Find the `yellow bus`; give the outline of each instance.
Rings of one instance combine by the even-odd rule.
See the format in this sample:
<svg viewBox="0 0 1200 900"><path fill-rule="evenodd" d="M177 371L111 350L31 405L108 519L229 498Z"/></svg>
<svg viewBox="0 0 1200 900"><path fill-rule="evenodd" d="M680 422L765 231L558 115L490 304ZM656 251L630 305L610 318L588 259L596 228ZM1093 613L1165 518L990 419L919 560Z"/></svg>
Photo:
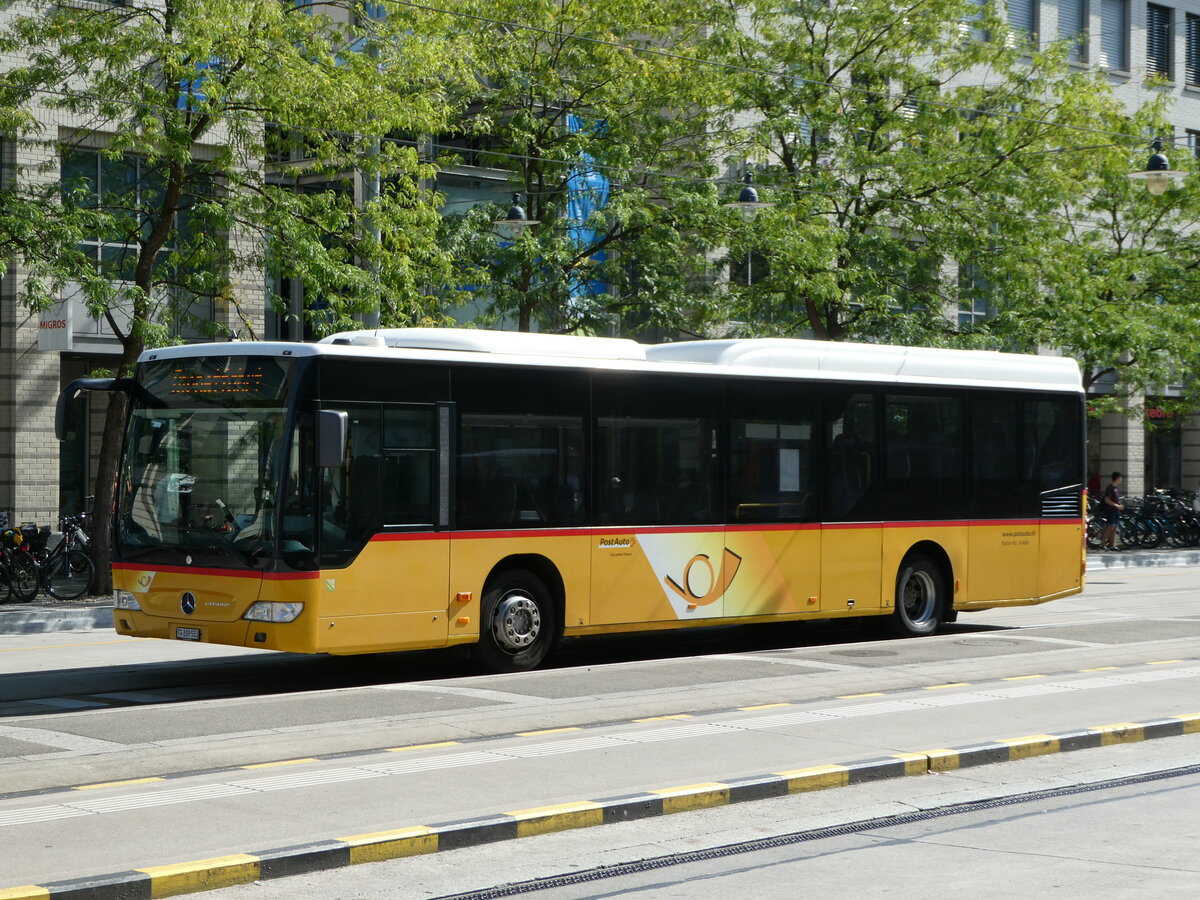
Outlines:
<svg viewBox="0 0 1200 900"><path fill-rule="evenodd" d="M127 390L132 396L114 522L115 629L121 634L313 653L347 654L471 645L481 664L494 672L533 669L561 637L740 623L884 615L899 635L929 635L963 611L1037 603L1076 593L1083 588L1084 397L1076 363L1057 357L774 339L699 341L650 346L617 339L445 329L385 329L337 334L318 343L219 343L146 351L131 381L87 380L68 385L61 407L82 389Z"/></svg>

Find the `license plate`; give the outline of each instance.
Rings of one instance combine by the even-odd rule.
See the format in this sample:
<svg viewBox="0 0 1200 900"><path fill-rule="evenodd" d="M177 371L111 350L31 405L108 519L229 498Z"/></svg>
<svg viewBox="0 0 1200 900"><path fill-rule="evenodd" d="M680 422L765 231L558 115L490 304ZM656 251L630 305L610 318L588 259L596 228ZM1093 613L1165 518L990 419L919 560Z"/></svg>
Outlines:
<svg viewBox="0 0 1200 900"><path fill-rule="evenodd" d="M201 636L201 632L199 628L185 627L176 627L176 638L182 640L199 641Z"/></svg>

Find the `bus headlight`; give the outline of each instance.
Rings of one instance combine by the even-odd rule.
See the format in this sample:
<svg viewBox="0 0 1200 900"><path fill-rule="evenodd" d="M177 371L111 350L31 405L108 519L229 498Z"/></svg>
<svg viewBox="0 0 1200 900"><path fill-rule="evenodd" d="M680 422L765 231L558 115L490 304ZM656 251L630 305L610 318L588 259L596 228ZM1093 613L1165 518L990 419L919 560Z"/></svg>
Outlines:
<svg viewBox="0 0 1200 900"><path fill-rule="evenodd" d="M119 609L137 611L141 611L140 604L133 594L127 591L117 590L114 595L114 608Z"/></svg>
<svg viewBox="0 0 1200 900"><path fill-rule="evenodd" d="M304 602L268 602L260 601L253 604L243 617L247 620L280 623L286 623L294 621L303 611Z"/></svg>

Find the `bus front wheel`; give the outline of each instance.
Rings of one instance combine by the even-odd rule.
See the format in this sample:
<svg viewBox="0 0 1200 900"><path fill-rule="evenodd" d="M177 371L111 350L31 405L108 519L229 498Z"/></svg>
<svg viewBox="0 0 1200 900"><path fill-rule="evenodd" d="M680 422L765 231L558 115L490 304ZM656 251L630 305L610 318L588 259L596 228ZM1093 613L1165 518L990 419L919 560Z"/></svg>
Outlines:
<svg viewBox="0 0 1200 900"><path fill-rule="evenodd" d="M516 570L500 574L489 585L482 598L480 639L474 654L477 662L490 671L499 673L531 670L540 664L551 647L556 629L555 613L548 590L538 577L526 571Z"/></svg>
<svg viewBox="0 0 1200 900"><path fill-rule="evenodd" d="M915 555L905 559L897 575L895 606L892 616L892 628L899 636L921 636L933 634L937 629L941 621L946 600L943 572L928 556Z"/></svg>

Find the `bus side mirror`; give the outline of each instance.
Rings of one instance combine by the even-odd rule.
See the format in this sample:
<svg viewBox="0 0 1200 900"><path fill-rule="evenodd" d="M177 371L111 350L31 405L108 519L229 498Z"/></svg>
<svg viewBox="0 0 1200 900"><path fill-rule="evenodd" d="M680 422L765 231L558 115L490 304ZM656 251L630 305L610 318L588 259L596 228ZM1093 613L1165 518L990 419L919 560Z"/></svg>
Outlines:
<svg viewBox="0 0 1200 900"><path fill-rule="evenodd" d="M349 420L347 412L336 410L318 410L316 418L316 464L320 467L334 468L343 466L346 461L346 456Z"/></svg>
<svg viewBox="0 0 1200 900"><path fill-rule="evenodd" d="M134 382L130 379L108 378L80 378L72 381L61 391L57 400L55 414L55 436L60 441L64 441L74 425L71 403L84 391L117 391L132 392Z"/></svg>

